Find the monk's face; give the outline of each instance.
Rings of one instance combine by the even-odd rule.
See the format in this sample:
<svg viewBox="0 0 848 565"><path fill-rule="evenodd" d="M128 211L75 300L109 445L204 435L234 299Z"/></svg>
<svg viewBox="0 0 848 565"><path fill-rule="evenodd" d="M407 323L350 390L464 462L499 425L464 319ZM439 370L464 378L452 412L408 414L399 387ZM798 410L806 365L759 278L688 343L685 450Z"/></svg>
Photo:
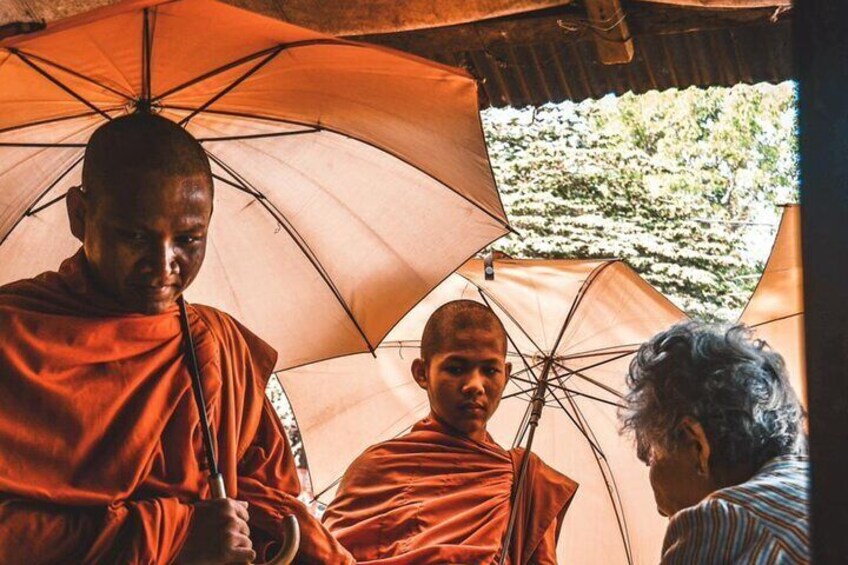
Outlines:
<svg viewBox="0 0 848 565"><path fill-rule="evenodd" d="M154 170L128 170L122 178L104 180L108 184L78 195L75 203L70 202L72 230L83 241L86 258L94 277L104 291L110 295L128 312L155 314L168 310L195 278L204 260L207 234L212 211L213 192L209 178L202 174L184 174Z"/></svg>
<svg viewBox="0 0 848 565"><path fill-rule="evenodd" d="M482 441L485 437L486 425L498 406L511 370L511 364L505 362L505 346L503 334L493 329L474 328L457 332L448 339L441 350L433 354L429 360L418 359L412 364L413 375L417 383L427 391L431 408L431 415L443 424L475 440Z"/></svg>

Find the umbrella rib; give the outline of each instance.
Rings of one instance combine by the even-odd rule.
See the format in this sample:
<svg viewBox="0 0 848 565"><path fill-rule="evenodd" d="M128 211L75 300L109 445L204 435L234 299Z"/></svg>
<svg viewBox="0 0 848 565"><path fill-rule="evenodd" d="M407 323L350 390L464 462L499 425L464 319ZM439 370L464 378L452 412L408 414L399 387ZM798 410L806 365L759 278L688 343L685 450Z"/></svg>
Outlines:
<svg viewBox="0 0 848 565"><path fill-rule="evenodd" d="M599 446L596 444L583 427L568 410L557 395L555 394L553 390L548 390L551 396L583 436L593 449L593 451L601 455L605 460L605 456Z"/></svg>
<svg viewBox="0 0 848 565"><path fill-rule="evenodd" d="M572 369L555 361L555 364L562 369L568 371L570 375L575 375L618 397L624 399L624 395L610 386L589 377L583 373L583 369L578 370Z"/></svg>
<svg viewBox="0 0 848 565"><path fill-rule="evenodd" d="M19 52L32 60L38 61L52 67L62 71L75 77L86 81L94 85L118 96L128 101L132 99L130 96L97 80L42 56L24 51Z"/></svg>
<svg viewBox="0 0 848 565"><path fill-rule="evenodd" d="M8 127L0 129L0 134L3 134L22 129L44 125L49 125L54 123L76 119L94 115L99 112L94 111L77 114L52 118L42 120ZM120 108L109 108L106 112L112 112L122 109Z"/></svg>
<svg viewBox="0 0 848 565"><path fill-rule="evenodd" d="M28 142L21 142L17 143L13 142L0 142L0 147L23 148L83 148L87 145L83 143L50 143Z"/></svg>
<svg viewBox="0 0 848 565"><path fill-rule="evenodd" d="M25 213L25 216L32 216L65 198L68 192L66 192L59 196L40 206L36 207L34 206L60 182L75 168L84 160L84 153L66 169L52 182L48 186L45 190L43 190Z"/></svg>
<svg viewBox="0 0 848 565"><path fill-rule="evenodd" d="M151 62L152 36L150 26L150 19L149 8L143 8L143 15L142 38L142 59L141 63L142 75L142 94L141 101L149 106L151 95Z"/></svg>
<svg viewBox="0 0 848 565"><path fill-rule="evenodd" d="M502 310L512 322L532 344L538 352L543 351L518 321L513 316L494 296L490 296L478 285L460 273L460 275L476 287L480 296L486 305L491 309L490 299ZM516 351L522 358L524 361L524 356L507 331L506 334ZM525 361L525 365L529 367L529 364Z"/></svg>
<svg viewBox="0 0 848 565"><path fill-rule="evenodd" d="M259 191L219 158L207 150L207 155L233 177L243 184L243 189L252 190L252 195L286 232L320 276L337 300L363 339L370 353L375 356L375 348L372 344L350 308L320 261L299 233L280 210Z"/></svg>
<svg viewBox="0 0 848 565"><path fill-rule="evenodd" d="M319 132L322 129L317 127L306 130L287 132L279 132L256 134L240 135L216 137L197 138L197 141L202 143L207 142L217 142L236 141L256 139L272 138L308 134Z"/></svg>
<svg viewBox="0 0 848 565"><path fill-rule="evenodd" d="M178 123L179 125L185 127L190 120L213 104L231 91L271 61L285 48L281 46L271 52L255 65L223 89L217 93L186 117Z"/></svg>
<svg viewBox="0 0 848 565"><path fill-rule="evenodd" d="M805 313L802 311L771 319L761 322L755 324L747 325L747 327L751 328L755 328L763 326L795 317L801 316Z"/></svg>
<svg viewBox="0 0 848 565"><path fill-rule="evenodd" d="M106 112L96 106L40 67L30 60L27 56L16 49L9 50L34 70L52 83L106 119L110 121L113 119Z"/></svg>
<svg viewBox="0 0 848 565"><path fill-rule="evenodd" d="M501 400L517 397L521 395L528 394L532 393L535 389L535 387L532 387L528 389L519 389L518 391L501 396Z"/></svg>
<svg viewBox="0 0 848 565"><path fill-rule="evenodd" d="M608 461L606 457L599 448L595 455L596 461L603 478L616 516L617 523L629 564L632 564L632 556L629 537L629 530L624 516L620 510L621 502L616 482ZM575 412L575 416L581 421L581 423L597 442L585 417L579 407L572 399L567 397L569 403ZM604 471L605 469L609 472L609 479ZM598 458L599 453L602 459Z"/></svg>
<svg viewBox="0 0 848 565"><path fill-rule="evenodd" d="M624 358L633 354L633 351L619 352L613 357L609 358L581 367L576 370L583 371L592 369ZM555 359L555 363L564 370L571 371L573 370L568 367L559 359Z"/></svg>
<svg viewBox="0 0 848 565"><path fill-rule="evenodd" d="M617 260L612 260L604 263L594 268L584 281L579 290L575 299L563 324L556 341L551 350L551 355L554 355L558 349L566 330L569 326L576 312L592 284L603 271L610 266L618 262Z"/></svg>
<svg viewBox="0 0 848 565"><path fill-rule="evenodd" d="M217 180L228 185L229 186L254 197L260 198L251 191L245 187L231 180L225 178L219 175L213 173L212 175L213 179Z"/></svg>
<svg viewBox="0 0 848 565"><path fill-rule="evenodd" d="M285 50L319 44L333 44L342 45L345 43L339 40L322 38L324 39L320 39L304 40L287 44L278 44L247 55L216 68L174 87L157 97L152 101L157 102L191 86L249 62L270 53ZM352 46L361 46L356 44L352 44Z"/></svg>
<svg viewBox="0 0 848 565"><path fill-rule="evenodd" d="M461 193L419 166L408 161L396 153L366 140L359 139L354 136L326 126L322 123L321 130L348 138L371 147L395 158L424 175L432 179L495 221L507 231L514 231L512 227L503 219L497 216L466 195ZM204 113L215 114L271 121L310 127L314 125L303 122L254 114L227 111L204 109ZM182 106L168 105L162 105L161 108L193 112L195 108Z"/></svg>
<svg viewBox="0 0 848 565"><path fill-rule="evenodd" d="M82 161L83 157L81 156L57 177L45 190L41 192L31 205L30 208L42 198L75 167ZM7 233L0 238L0 244L1 246L14 231L23 219L31 214L29 209L27 212L20 216L11 227ZM53 204L52 200L49 204Z"/></svg>

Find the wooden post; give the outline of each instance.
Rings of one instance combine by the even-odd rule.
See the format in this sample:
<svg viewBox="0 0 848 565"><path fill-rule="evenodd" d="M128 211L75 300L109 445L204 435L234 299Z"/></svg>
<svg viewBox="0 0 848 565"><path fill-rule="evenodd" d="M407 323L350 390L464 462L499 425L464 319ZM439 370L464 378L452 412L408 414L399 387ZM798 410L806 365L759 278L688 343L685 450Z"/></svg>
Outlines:
<svg viewBox="0 0 848 565"><path fill-rule="evenodd" d="M812 463L812 534L814 563L818 565L843 564L848 554L848 409L848 133L848 35L845 23L848 19L848 2L829 0L801 0L796 2L793 14L796 70L799 81L799 113L802 227L806 322L805 326L810 423L810 448Z"/></svg>
<svg viewBox="0 0 848 565"><path fill-rule="evenodd" d="M619 0L587 0L586 7L600 61L604 64L610 65L615 64L625 64L632 61L634 53L633 40L626 21L624 11Z"/></svg>

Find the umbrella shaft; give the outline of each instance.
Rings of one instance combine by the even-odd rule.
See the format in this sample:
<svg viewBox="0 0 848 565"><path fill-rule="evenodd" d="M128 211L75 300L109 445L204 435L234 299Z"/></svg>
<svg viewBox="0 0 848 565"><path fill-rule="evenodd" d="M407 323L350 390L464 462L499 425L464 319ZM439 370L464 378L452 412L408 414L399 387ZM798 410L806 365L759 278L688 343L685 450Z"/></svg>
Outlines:
<svg viewBox="0 0 848 565"><path fill-rule="evenodd" d="M512 501L507 529L503 541L499 565L505 565L518 513L518 507L521 497L529 465L531 450L535 434L544 406L544 401L547 390L547 378L552 360L549 358L542 372L531 402L532 409L528 422L529 427L527 444L523 453Z"/></svg>

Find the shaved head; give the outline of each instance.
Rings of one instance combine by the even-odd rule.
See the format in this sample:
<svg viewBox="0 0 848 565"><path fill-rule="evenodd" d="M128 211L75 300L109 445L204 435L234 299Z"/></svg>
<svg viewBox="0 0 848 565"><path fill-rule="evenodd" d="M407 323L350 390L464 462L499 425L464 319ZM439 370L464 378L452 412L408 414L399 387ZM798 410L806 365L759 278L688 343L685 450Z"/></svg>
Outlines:
<svg viewBox="0 0 848 565"><path fill-rule="evenodd" d="M163 175L200 176L207 178L206 186L212 187L211 167L202 145L184 129L172 121L154 114L140 112L111 120L96 130L86 146L82 177L84 190L96 199L105 191L119 190L124 186L123 179L129 174L155 171Z"/></svg>
<svg viewBox="0 0 848 565"><path fill-rule="evenodd" d="M213 210L213 181L209 161L200 143L173 121L148 113L137 113L112 120L95 131L86 147L83 171L83 188L71 187L66 197L71 231L82 243L85 259L94 283L111 298L117 309L132 313L161 314L176 306L176 300L197 276L205 256L207 235Z"/></svg>
<svg viewBox="0 0 848 565"><path fill-rule="evenodd" d="M495 332L499 338L500 344L505 356L507 349L507 341L506 332L502 323L495 313L488 306L472 300L463 299L449 302L439 307L428 320L424 329L421 342L421 358L429 361L435 354L448 350L455 345L457 334L466 332L470 330L482 330Z"/></svg>

